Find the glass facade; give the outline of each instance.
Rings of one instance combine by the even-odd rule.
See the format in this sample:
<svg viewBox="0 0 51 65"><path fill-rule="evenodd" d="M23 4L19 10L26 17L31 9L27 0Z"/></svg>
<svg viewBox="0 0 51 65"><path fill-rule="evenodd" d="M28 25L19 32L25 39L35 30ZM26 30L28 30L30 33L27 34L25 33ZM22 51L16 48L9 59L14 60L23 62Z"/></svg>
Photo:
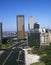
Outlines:
<svg viewBox="0 0 51 65"><path fill-rule="evenodd" d="M40 45L40 33L28 33L28 43L30 47L35 46L35 47L39 47Z"/></svg>
<svg viewBox="0 0 51 65"><path fill-rule="evenodd" d="M2 23L0 23L0 44L2 44Z"/></svg>

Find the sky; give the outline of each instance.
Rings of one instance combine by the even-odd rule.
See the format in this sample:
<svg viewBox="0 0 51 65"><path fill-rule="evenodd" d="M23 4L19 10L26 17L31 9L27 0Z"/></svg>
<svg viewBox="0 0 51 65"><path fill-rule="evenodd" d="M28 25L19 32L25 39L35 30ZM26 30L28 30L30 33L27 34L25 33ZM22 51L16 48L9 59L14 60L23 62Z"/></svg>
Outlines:
<svg viewBox="0 0 51 65"><path fill-rule="evenodd" d="M33 16L34 18L34 23L37 22L41 23L40 24L41 29L43 27L47 28L51 28L51 0L0 0L0 22L4 23L3 24L2 29L3 27L3 31L17 31L17 26L16 19L16 15L23 15L26 17L24 18L25 20L24 24L25 22L25 31L29 30L28 29L29 17L29 16Z"/></svg>

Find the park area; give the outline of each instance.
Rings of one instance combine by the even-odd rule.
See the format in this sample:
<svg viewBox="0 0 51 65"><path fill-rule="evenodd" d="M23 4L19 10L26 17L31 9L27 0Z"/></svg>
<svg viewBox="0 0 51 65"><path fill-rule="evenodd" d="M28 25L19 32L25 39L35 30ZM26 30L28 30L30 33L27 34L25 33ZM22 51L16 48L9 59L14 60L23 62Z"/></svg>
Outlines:
<svg viewBox="0 0 51 65"><path fill-rule="evenodd" d="M40 62L29 64L32 65L51 65L51 45L47 46L46 46L38 48L32 47L32 49L27 51L29 52L27 53L32 54L36 54L40 56Z"/></svg>

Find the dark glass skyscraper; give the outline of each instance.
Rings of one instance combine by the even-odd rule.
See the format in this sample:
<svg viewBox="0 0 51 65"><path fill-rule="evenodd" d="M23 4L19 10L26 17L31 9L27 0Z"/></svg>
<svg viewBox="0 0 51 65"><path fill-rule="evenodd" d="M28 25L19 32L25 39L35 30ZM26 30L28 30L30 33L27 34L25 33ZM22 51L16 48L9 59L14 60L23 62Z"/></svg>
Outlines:
<svg viewBox="0 0 51 65"><path fill-rule="evenodd" d="M0 23L0 44L2 44L2 23Z"/></svg>
<svg viewBox="0 0 51 65"><path fill-rule="evenodd" d="M40 27L39 23L36 22L34 25L34 29L39 29Z"/></svg>

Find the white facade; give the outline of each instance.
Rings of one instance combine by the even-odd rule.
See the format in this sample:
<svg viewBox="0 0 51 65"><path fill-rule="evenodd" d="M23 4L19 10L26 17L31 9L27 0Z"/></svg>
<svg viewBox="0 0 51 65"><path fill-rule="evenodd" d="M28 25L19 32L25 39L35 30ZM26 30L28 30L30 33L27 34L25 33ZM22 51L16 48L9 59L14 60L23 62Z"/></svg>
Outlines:
<svg viewBox="0 0 51 65"><path fill-rule="evenodd" d="M40 28L39 31L41 33L45 33L46 31L46 29L44 28Z"/></svg>
<svg viewBox="0 0 51 65"><path fill-rule="evenodd" d="M29 19L29 29L32 30L34 29L34 20L33 16L30 16Z"/></svg>
<svg viewBox="0 0 51 65"><path fill-rule="evenodd" d="M46 45L50 45L48 44L51 43L51 33L41 33L40 36L40 46L44 45L42 46Z"/></svg>
<svg viewBox="0 0 51 65"><path fill-rule="evenodd" d="M46 45L50 45L48 44L51 43L51 34L49 30L47 33L45 28L41 28L40 30L39 28L40 36L40 46L44 45L42 46Z"/></svg>

